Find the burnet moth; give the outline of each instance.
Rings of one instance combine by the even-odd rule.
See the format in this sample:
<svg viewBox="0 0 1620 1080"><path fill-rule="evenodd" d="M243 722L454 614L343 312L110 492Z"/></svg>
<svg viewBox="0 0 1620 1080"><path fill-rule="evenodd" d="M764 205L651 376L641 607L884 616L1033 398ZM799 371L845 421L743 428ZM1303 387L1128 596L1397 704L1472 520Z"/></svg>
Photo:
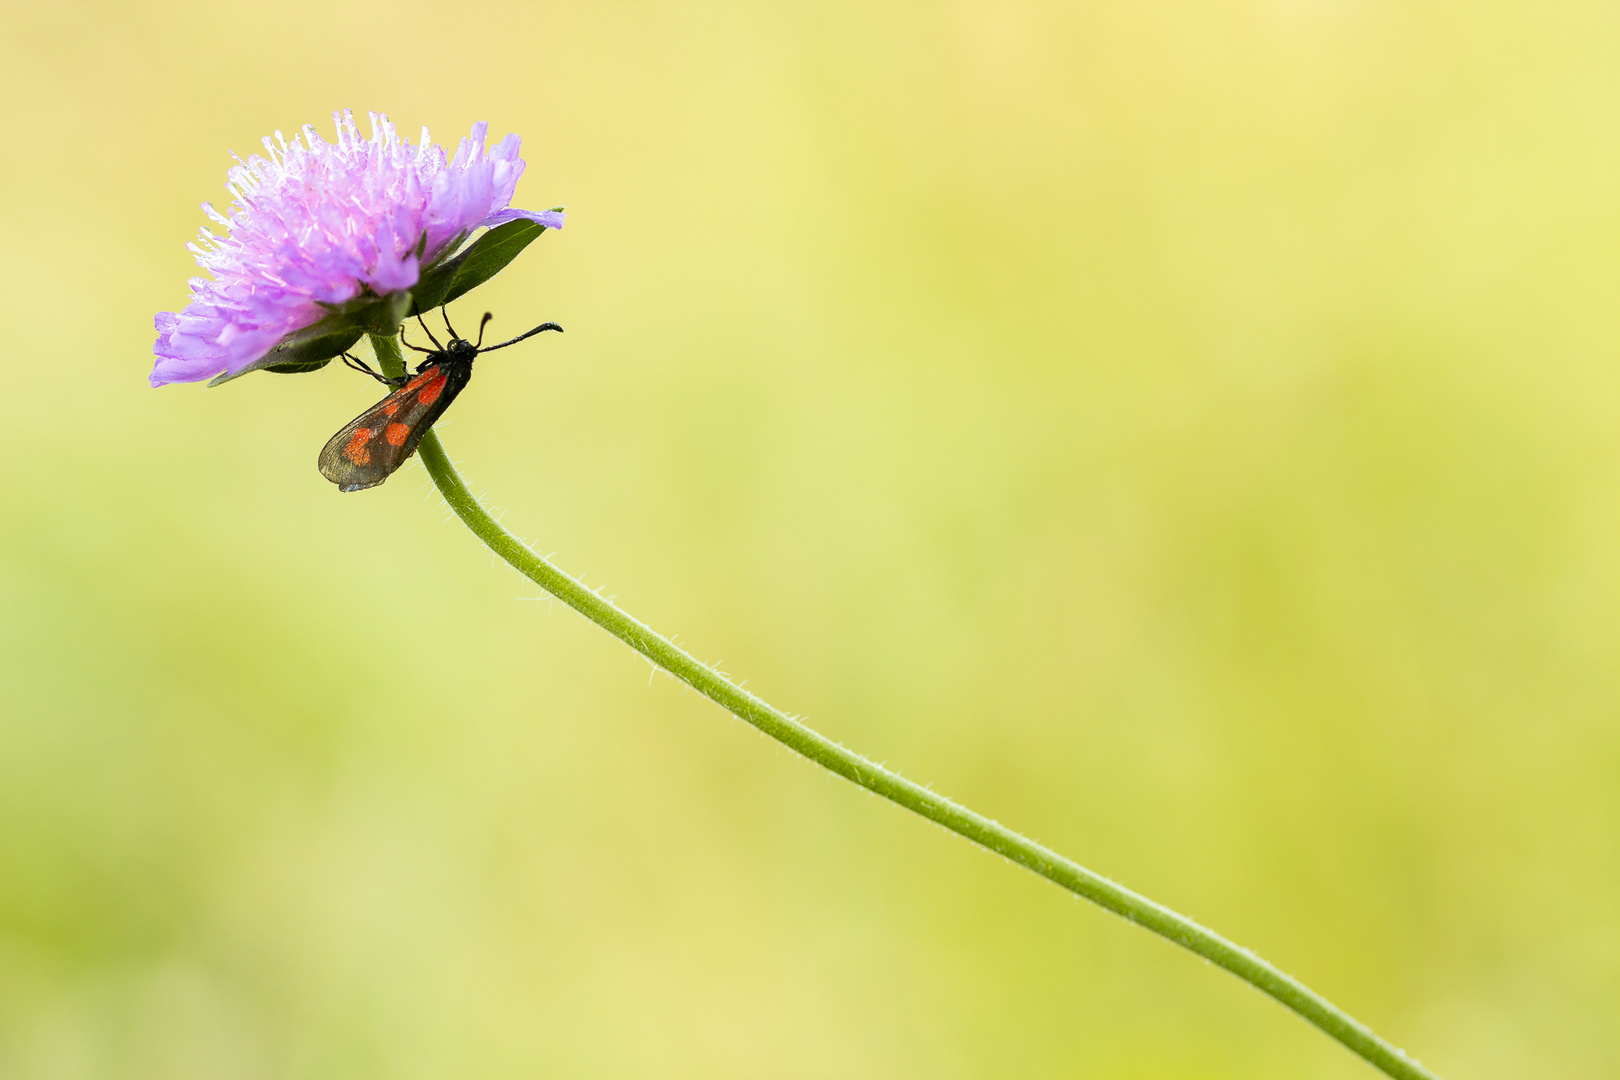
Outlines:
<svg viewBox="0 0 1620 1080"><path fill-rule="evenodd" d="M418 321L435 347L429 350L400 340L410 350L427 354L413 375L386 378L349 353L342 354L345 364L393 388L388 396L356 417L329 440L317 459L320 473L346 493L379 486L415 453L422 438L470 381L473 360L479 355L507 347L543 331L563 329L550 321L499 345L482 348L483 331L493 315L486 313L480 323L478 344L462 339L445 318L450 340L443 347L418 316Z"/></svg>

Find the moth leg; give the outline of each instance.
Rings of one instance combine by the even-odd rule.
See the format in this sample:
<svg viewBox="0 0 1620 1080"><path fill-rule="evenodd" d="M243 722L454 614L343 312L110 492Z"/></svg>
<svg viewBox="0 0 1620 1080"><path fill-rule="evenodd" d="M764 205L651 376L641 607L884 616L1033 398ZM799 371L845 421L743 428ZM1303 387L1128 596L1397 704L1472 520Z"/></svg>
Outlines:
<svg viewBox="0 0 1620 1080"><path fill-rule="evenodd" d="M406 381L406 377L402 376L392 378L385 376L374 370L361 359L344 351L341 355L346 366L352 369L367 375L384 384L396 388Z"/></svg>
<svg viewBox="0 0 1620 1080"><path fill-rule="evenodd" d="M435 347L436 351L443 351L443 347L438 341L423 319L419 312L417 316L419 324Z"/></svg>
<svg viewBox="0 0 1620 1080"><path fill-rule="evenodd" d="M414 345L408 342L404 335L404 328L402 323L399 334L401 343L405 347L414 351L426 353L431 353L435 351Z"/></svg>

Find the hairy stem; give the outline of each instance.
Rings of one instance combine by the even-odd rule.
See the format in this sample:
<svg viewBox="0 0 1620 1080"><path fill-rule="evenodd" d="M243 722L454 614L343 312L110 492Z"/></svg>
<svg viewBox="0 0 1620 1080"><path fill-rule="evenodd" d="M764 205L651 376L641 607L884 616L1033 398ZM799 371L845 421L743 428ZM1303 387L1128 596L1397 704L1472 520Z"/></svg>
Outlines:
<svg viewBox="0 0 1620 1080"><path fill-rule="evenodd" d="M839 745L727 679L534 552L496 522L469 491L431 430L419 444L422 462L448 504L476 536L517 571L675 677L805 758L1030 870L1065 889L1127 919L1220 966L1291 1009L1386 1074L1404 1080L1440 1080L1432 1072L1318 994L1253 953L1172 910L1111 881L996 822L970 810ZM372 336L372 343L386 375L404 371L396 340Z"/></svg>

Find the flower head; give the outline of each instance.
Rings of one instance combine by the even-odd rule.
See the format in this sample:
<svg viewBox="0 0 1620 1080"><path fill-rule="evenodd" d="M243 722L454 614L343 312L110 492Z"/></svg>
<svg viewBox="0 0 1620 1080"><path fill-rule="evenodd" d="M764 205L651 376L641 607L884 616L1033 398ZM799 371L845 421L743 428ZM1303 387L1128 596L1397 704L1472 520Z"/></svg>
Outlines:
<svg viewBox="0 0 1620 1080"><path fill-rule="evenodd" d="M204 202L203 212L229 232L221 236L203 226L198 241L186 245L209 276L190 280L192 299L183 311L158 313L152 386L239 373L263 358L285 336L320 321L331 308L365 295L383 296L416 286L423 269L450 254L475 227L492 227L521 218L554 228L562 226L561 212L515 210L508 206L524 167L518 135L509 135L492 149L484 148L487 124L479 121L450 157L422 128L420 144L399 138L386 116L370 112L371 137L360 138L350 111L334 114L338 141L328 144L309 124L290 142L279 132L263 141L268 157L253 156L229 169L227 188L234 197L227 216Z"/></svg>

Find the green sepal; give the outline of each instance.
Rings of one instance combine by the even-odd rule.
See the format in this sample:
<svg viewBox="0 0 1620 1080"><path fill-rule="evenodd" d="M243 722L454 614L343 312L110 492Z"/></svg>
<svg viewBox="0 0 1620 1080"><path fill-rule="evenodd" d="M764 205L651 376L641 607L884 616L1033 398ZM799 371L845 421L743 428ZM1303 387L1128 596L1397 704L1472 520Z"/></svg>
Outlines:
<svg viewBox="0 0 1620 1080"><path fill-rule="evenodd" d="M329 364L335 357L330 357L321 360L294 362L279 363L268 365L261 369L273 373L303 373L317 371Z"/></svg>
<svg viewBox="0 0 1620 1080"><path fill-rule="evenodd" d="M464 251L425 272L414 290L414 303L409 314L421 314L448 303L487 281L503 269L545 230L545 226L526 219L517 219L486 231Z"/></svg>
<svg viewBox="0 0 1620 1080"><path fill-rule="evenodd" d="M366 333L388 337L398 333L400 325L412 310L413 290L406 289L395 291L382 298L376 303L364 309L365 319L362 327Z"/></svg>
<svg viewBox="0 0 1620 1080"><path fill-rule="evenodd" d="M266 370L282 373L303 373L319 370L343 352L353 347L360 337L369 333L393 336L412 305L411 290L399 290L382 297L366 293L338 306L327 305L329 313L319 321L287 335L264 355L235 373L223 373L210 381L209 386L217 386L253 371Z"/></svg>

